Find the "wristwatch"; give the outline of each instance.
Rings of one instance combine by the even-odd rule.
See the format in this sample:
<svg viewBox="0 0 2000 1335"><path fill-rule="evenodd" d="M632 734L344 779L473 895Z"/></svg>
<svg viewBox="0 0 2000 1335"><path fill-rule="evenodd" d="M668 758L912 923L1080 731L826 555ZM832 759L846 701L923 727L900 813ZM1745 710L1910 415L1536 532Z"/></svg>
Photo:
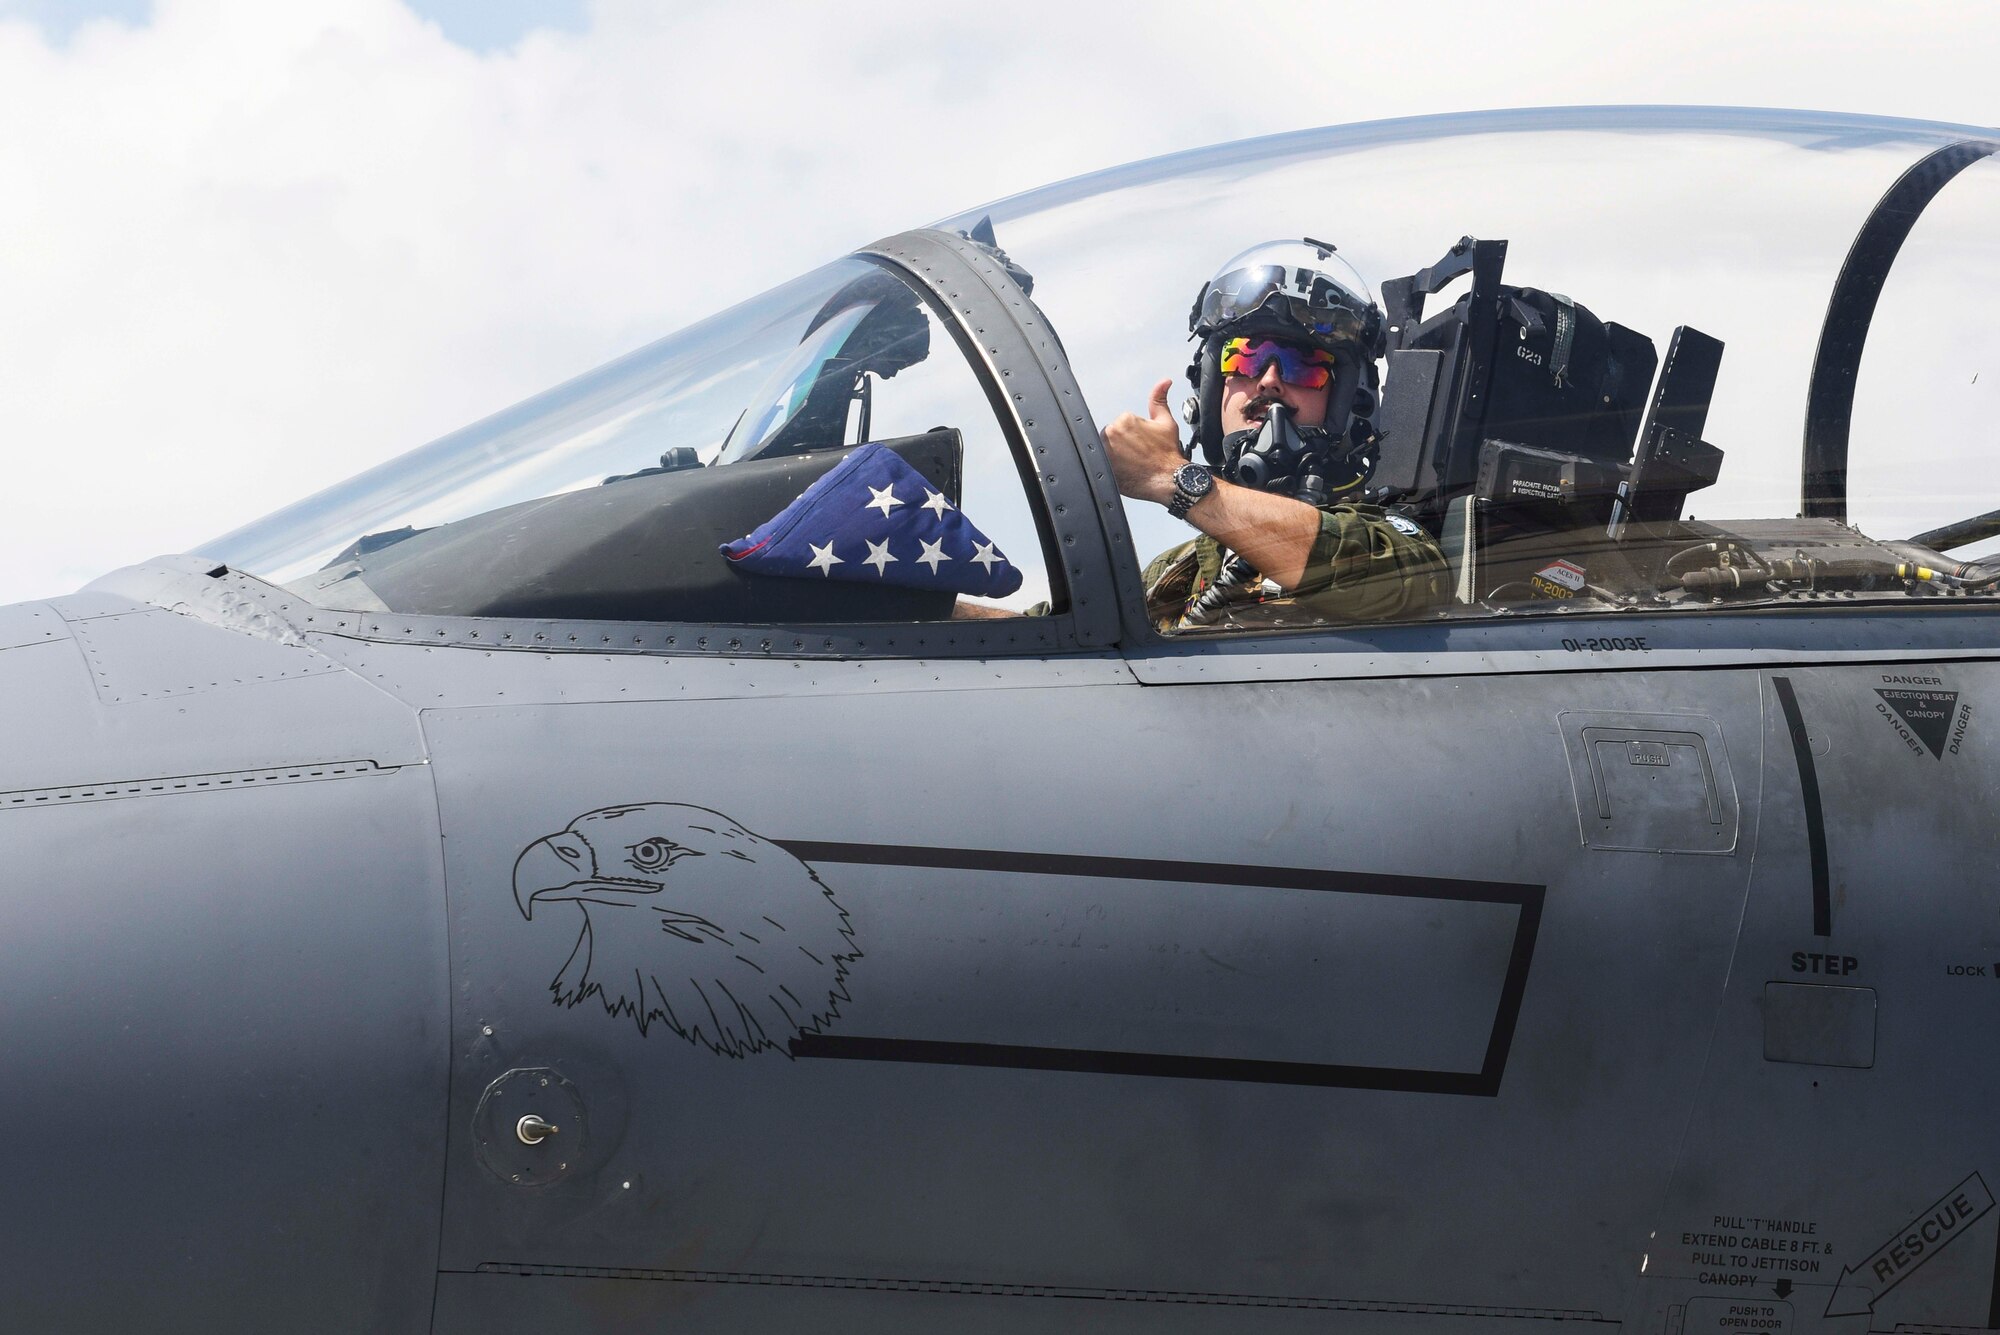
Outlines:
<svg viewBox="0 0 2000 1335"><path fill-rule="evenodd" d="M1214 486L1214 475L1209 467L1197 463L1186 463L1173 474L1174 493L1167 506L1168 511L1175 519L1185 519L1190 509L1211 492Z"/></svg>

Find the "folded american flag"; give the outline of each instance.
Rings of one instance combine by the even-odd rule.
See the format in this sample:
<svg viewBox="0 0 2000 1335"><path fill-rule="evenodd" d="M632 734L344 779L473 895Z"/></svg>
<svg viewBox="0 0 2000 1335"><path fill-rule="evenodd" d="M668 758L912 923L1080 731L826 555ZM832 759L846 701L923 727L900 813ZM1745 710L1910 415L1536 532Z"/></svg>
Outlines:
<svg viewBox="0 0 2000 1335"><path fill-rule="evenodd" d="M942 590L982 597L1003 597L1021 588L1023 576L976 526L914 469L885 445L873 442L858 449L816 481L794 501L746 537L721 545L720 552L737 567L760 574L880 583Z"/></svg>

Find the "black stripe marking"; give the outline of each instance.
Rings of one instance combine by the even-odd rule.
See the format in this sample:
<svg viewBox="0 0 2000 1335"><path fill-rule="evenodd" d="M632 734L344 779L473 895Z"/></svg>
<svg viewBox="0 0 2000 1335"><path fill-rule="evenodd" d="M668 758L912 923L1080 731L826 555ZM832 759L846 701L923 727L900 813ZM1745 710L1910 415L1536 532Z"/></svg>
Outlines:
<svg viewBox="0 0 2000 1335"><path fill-rule="evenodd" d="M1774 676L1772 680L1785 718L1799 773L1810 857L1813 911L1813 935L1824 938L1831 935L1830 883L1822 801L1808 735L1790 678Z"/></svg>
<svg viewBox="0 0 2000 1335"><path fill-rule="evenodd" d="M1994 1241L1994 1283L1986 1298L1986 1330L1991 1331L2000 1331L2000 1238Z"/></svg>
<svg viewBox="0 0 2000 1335"><path fill-rule="evenodd" d="M1325 891L1519 905L1533 897L1538 903L1544 887L1522 884L1315 869L987 850L793 840L772 840L802 860L874 865L1142 880L1219 885Z"/></svg>
<svg viewBox="0 0 2000 1335"><path fill-rule="evenodd" d="M1455 1072L1149 1053L836 1035L802 1035L789 1045L793 1056L1209 1080L1470 1095L1491 1095L1483 1072Z"/></svg>
<svg viewBox="0 0 2000 1335"><path fill-rule="evenodd" d="M842 1035L802 1034L788 1045L793 1057L878 1061L1228 1081L1493 1097L1499 1093L1532 965L1546 887L1537 885L1277 867L984 850L792 840L773 841L804 861L1060 876L1074 876L1379 895L1514 905L1519 910L1508 964L1482 1068L1476 1072L1359 1066L1187 1055Z"/></svg>
<svg viewBox="0 0 2000 1335"><path fill-rule="evenodd" d="M1992 1283L1989 1300L1989 1310L1986 1328L1990 1330L2000 1330L2000 1239L1997 1239Z"/></svg>

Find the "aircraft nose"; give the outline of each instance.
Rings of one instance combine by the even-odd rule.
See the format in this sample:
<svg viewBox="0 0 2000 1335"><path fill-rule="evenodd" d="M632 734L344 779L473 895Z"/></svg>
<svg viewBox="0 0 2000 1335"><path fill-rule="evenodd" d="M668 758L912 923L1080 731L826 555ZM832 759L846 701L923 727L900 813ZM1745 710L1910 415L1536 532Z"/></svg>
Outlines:
<svg viewBox="0 0 2000 1335"><path fill-rule="evenodd" d="M559 834L538 840L523 851L514 867L513 884L516 901L524 917L531 920L533 900L538 893L568 885L592 874L593 862L587 847L573 835Z"/></svg>

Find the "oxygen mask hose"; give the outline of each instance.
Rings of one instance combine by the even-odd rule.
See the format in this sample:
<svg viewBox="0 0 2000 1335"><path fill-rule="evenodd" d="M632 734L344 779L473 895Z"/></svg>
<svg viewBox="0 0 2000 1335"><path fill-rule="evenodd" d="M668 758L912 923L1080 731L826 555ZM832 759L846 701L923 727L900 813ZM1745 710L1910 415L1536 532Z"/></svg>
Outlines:
<svg viewBox="0 0 2000 1335"><path fill-rule="evenodd" d="M1329 486L1323 471L1316 461L1309 461L1301 475L1295 494L1297 499L1317 509L1326 505L1330 497Z"/></svg>
<svg viewBox="0 0 2000 1335"><path fill-rule="evenodd" d="M1184 609L1180 623L1186 627L1206 626L1213 623L1232 602L1239 601L1261 583L1260 575L1245 559L1232 553L1226 559L1216 579Z"/></svg>

